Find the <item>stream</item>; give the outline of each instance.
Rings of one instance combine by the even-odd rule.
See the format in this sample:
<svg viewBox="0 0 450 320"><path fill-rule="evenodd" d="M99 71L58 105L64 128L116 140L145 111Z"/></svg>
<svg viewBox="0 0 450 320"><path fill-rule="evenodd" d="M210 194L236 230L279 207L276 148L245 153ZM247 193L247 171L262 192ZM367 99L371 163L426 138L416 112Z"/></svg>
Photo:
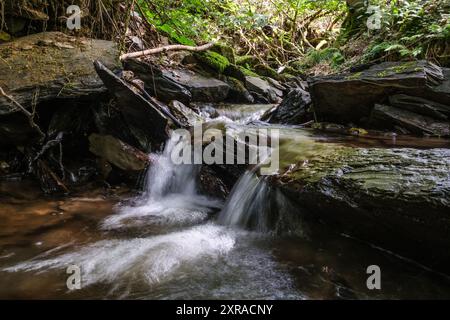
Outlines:
<svg viewBox="0 0 450 320"><path fill-rule="evenodd" d="M276 224L289 225L288 231L275 232L267 223L267 196L270 191L266 183L249 172L241 178L225 202L198 193L197 178L200 168L195 165L175 165L171 162L170 153L177 143L176 139L171 139L147 174L144 191L138 195L124 187L109 189L96 187L80 189L69 197L45 197L32 181L0 181L0 298L117 299L388 299L415 299L450 298L450 279L382 249L292 216L292 205L282 194L274 195L280 219ZM316 142L325 150L337 145L368 148L391 147L389 141L366 140L362 138L327 135L318 135L302 128L277 126L283 138L307 147ZM234 128L257 119L269 106L223 106L219 107L203 106L204 113L216 109L216 117ZM366 285L367 276L366 270L369 265L379 265L382 271L382 290L369 290ZM82 289L70 291L66 288L67 268L71 265L80 266L82 274ZM414 141L395 141L395 147L415 145L421 147L421 139ZM254 126L268 126L254 121ZM251 219L252 227L246 229Z"/></svg>

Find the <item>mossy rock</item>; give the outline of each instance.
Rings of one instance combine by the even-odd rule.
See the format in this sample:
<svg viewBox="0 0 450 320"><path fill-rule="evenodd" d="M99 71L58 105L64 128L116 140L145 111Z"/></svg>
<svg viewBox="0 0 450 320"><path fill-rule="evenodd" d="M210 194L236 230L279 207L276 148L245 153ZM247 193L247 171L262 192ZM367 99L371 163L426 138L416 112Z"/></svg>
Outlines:
<svg viewBox="0 0 450 320"><path fill-rule="evenodd" d="M260 76L256 73L250 70L249 69L242 66L239 66L240 71L242 71L245 76L258 77Z"/></svg>
<svg viewBox="0 0 450 320"><path fill-rule="evenodd" d="M231 64L225 69L224 73L226 76L235 78L243 82L245 82L246 75L241 69L241 68L233 64Z"/></svg>
<svg viewBox="0 0 450 320"><path fill-rule="evenodd" d="M236 61L235 63L240 66L254 66L258 64L259 63L259 59L258 61L257 57L250 55L246 55L244 56L240 56L236 57Z"/></svg>
<svg viewBox="0 0 450 320"><path fill-rule="evenodd" d="M280 80L280 76L277 72L277 71L267 65L259 64L254 67L255 72L260 76L274 78L272 79Z"/></svg>
<svg viewBox="0 0 450 320"><path fill-rule="evenodd" d="M230 63L232 64L236 64L236 60L235 53L233 48L223 43L216 43L211 49L211 51L215 52L227 58Z"/></svg>
<svg viewBox="0 0 450 320"><path fill-rule="evenodd" d="M195 55L198 61L204 64L208 67L217 72L221 74L223 74L228 66L231 64L229 60L224 56L216 52L212 51L207 51L202 53L198 54Z"/></svg>

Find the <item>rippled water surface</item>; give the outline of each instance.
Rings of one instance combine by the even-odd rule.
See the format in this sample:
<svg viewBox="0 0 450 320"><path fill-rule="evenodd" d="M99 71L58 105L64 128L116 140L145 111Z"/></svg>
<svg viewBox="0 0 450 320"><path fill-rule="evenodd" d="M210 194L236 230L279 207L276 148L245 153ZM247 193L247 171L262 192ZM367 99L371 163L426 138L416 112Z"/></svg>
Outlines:
<svg viewBox="0 0 450 320"><path fill-rule="evenodd" d="M195 179L199 168L194 166L175 167L168 163L168 149L148 173L145 192L139 196L123 188L108 190L92 186L65 198L50 198L41 194L37 186L30 182L0 181L0 298L64 298L211 299L291 299L450 298L450 280L370 245L333 232L320 225L312 225L298 219L294 222L286 222L298 232L271 232L260 215L252 232L241 227L255 215L265 211L264 204L268 192L263 183L255 182L250 173L242 178L226 203L198 193ZM71 265L80 266L82 273L82 290L68 291L66 284L66 268ZM382 272L382 291L369 291L366 286L368 265L380 265ZM275 209L290 217L301 217L299 209L287 205L283 199L275 195L279 205Z"/></svg>

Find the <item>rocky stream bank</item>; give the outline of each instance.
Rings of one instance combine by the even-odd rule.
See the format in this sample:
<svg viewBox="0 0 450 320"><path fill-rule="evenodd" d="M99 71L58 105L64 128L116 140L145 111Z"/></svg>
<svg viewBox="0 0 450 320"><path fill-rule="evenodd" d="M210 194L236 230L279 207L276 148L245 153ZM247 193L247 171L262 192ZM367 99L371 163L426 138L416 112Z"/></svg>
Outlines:
<svg viewBox="0 0 450 320"><path fill-rule="evenodd" d="M425 61L376 64L349 73L306 79L278 79L251 74L217 48L205 53L182 53L176 63L159 63L154 59L131 59L120 62L117 46L111 41L76 38L53 31L25 37L0 45L0 86L3 91L0 97L0 180L36 179L46 194L68 194L80 186L93 185L109 187L123 184L139 189L142 185L142 175L154 163L154 156L162 151L173 129L191 127L196 124L222 121L216 105L227 103L276 104L259 119L252 119L252 125L268 124L301 130L311 136L341 136L338 142L294 138L296 134L282 137L280 149L281 167L278 173L267 180L269 184L293 200L293 214L306 217L333 226L334 230L385 248L442 271L450 265L450 141L450 71ZM245 172L246 166L203 166L198 177L202 192L224 200L239 178ZM342 143L347 137L357 145ZM373 145L365 145L360 141L372 141Z"/></svg>

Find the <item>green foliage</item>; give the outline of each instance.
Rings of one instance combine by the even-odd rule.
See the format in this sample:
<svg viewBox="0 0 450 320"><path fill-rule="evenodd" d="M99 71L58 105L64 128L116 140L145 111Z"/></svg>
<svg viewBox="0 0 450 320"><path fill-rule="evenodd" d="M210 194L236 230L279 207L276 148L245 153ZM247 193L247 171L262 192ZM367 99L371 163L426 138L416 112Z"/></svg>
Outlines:
<svg viewBox="0 0 450 320"><path fill-rule="evenodd" d="M295 66L296 67L301 70L305 70L313 67L318 64L325 62L329 63L332 68L338 68L343 62L344 64L345 59L343 55L338 48L327 48L322 50L311 50L302 61Z"/></svg>
<svg viewBox="0 0 450 320"><path fill-rule="evenodd" d="M449 59L445 48L450 39L450 0L371 0L367 2L363 0L346 1L342 0L190 0L136 0L148 20L157 30L168 36L172 42L190 45L202 43L220 38L222 42L211 50L225 57L229 63L244 67L244 72L262 72L255 69L258 65L264 74L282 66L287 67L291 61L298 61L296 68L302 71L321 63L327 63L335 69L354 63L378 60L415 59L429 58L442 63ZM380 7L381 17L381 30L368 30L366 23L371 14L366 11L368 4ZM222 73L227 64L221 57L208 55L204 56ZM347 43L351 46L353 42L363 38L371 45L363 49L346 48Z"/></svg>
<svg viewBox="0 0 450 320"><path fill-rule="evenodd" d="M383 1L379 0L377 2L381 9L382 16L381 19L381 30L370 31L372 45L364 56L362 60L369 61L376 59L391 59L433 58L440 61L440 55L445 49L445 44L450 40L450 19L448 15L450 11L450 2L443 0L421 1L417 0L403 1Z"/></svg>

